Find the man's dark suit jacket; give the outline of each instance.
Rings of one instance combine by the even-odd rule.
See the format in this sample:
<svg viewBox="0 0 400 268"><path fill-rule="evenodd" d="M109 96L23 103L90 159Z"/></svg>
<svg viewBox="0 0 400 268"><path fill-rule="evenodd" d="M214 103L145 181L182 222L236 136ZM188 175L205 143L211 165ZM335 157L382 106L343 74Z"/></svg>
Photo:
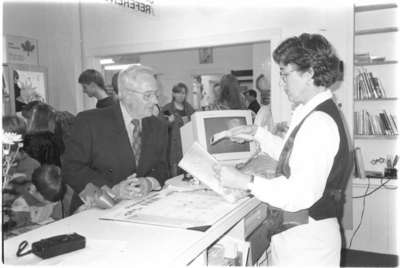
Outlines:
<svg viewBox="0 0 400 268"><path fill-rule="evenodd" d="M95 109L82 112L78 114L72 130L71 135L66 142L66 150L63 156L63 177L67 183L78 193L82 191L86 185L90 182L100 187L104 185L111 187L124 180L133 173L137 173L137 177L141 177L148 176L156 178L162 186L169 176L167 160L168 134L168 126L166 122L154 116L142 119L142 129L141 136L142 138L141 155L138 166L136 168L135 159L124 123L120 105L118 104L101 109Z"/></svg>

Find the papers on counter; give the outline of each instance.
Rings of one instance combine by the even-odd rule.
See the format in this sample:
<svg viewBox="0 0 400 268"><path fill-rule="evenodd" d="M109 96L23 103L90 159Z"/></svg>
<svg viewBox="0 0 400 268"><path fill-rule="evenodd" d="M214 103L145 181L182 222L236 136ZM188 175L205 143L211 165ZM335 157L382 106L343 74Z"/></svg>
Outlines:
<svg viewBox="0 0 400 268"><path fill-rule="evenodd" d="M221 196L209 190L198 190L190 192L179 192L164 190L154 195L151 195L139 202L134 200L130 200L123 205L112 208L110 212L100 217L100 219L107 220L111 220L171 227L178 228L190 228L211 225L232 210L236 205L224 201Z"/></svg>

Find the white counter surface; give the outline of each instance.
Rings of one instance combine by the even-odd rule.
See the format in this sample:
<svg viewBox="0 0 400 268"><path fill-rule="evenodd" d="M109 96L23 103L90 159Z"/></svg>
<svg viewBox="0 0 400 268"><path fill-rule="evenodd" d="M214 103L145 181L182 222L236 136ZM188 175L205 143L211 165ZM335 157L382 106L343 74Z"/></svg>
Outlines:
<svg viewBox="0 0 400 268"><path fill-rule="evenodd" d="M44 226L4 241L4 264L26 264L95 265L132 264L137 267L150 266L166 266L185 265L189 263L215 241L222 236L248 213L257 206L260 202L254 198L250 198L242 202L205 232L183 229L133 223L102 220L98 218L109 211L96 209L88 210L56 222ZM28 240L30 249L31 243L47 237L75 232L86 237L87 245L85 249L58 256L44 261L32 254L17 258L16 253L18 246L23 240Z"/></svg>

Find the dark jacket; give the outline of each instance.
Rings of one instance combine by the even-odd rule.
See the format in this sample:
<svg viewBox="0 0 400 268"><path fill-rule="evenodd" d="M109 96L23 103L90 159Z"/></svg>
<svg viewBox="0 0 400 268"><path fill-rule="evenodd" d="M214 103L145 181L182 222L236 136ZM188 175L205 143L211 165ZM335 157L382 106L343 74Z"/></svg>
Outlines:
<svg viewBox="0 0 400 268"><path fill-rule="evenodd" d="M175 120L169 124L168 131L169 133L168 160L171 176L175 176L179 174L177 164L182 158L182 147L181 142L180 129L184 124L183 119L177 111L173 102L170 102L163 107L161 111L161 115L165 115L166 110L169 115L175 115ZM184 101L184 115L190 117L195 111L192 106L188 103Z"/></svg>
<svg viewBox="0 0 400 268"><path fill-rule="evenodd" d="M103 108L114 105L116 102L113 96L109 96L107 97L97 101L96 106L96 108Z"/></svg>
<svg viewBox="0 0 400 268"><path fill-rule="evenodd" d="M167 123L154 116L142 119L142 141L141 156L137 167L135 163L135 158L124 123L120 105L118 104L106 108L89 110L79 113L71 131L71 136L67 138L66 145L66 150L63 156L63 176L66 182L78 193L82 191L86 185L90 182L97 186L101 186L105 185L112 187L134 173L139 177L148 176L154 177L163 185L165 180L169 177L167 160L168 128Z"/></svg>
<svg viewBox="0 0 400 268"><path fill-rule="evenodd" d="M63 150L64 150L64 146L63 141L58 138L55 134L48 131L44 132L40 132L31 134L26 134L24 138L24 143L23 150L31 157L36 160L41 164L53 164L61 167L61 162L60 158Z"/></svg>

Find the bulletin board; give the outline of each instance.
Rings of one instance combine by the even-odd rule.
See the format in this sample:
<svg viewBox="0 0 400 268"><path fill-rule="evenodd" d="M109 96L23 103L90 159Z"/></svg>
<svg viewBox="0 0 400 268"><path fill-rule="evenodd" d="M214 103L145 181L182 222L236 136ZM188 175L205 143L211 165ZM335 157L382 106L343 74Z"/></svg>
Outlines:
<svg viewBox="0 0 400 268"><path fill-rule="evenodd" d="M6 114L14 114L18 112L16 108L18 102L27 103L31 101L39 100L43 102L48 102L47 68L40 66L17 64L3 64L3 93L6 92L6 99L3 94L3 106L8 108L2 113Z"/></svg>

